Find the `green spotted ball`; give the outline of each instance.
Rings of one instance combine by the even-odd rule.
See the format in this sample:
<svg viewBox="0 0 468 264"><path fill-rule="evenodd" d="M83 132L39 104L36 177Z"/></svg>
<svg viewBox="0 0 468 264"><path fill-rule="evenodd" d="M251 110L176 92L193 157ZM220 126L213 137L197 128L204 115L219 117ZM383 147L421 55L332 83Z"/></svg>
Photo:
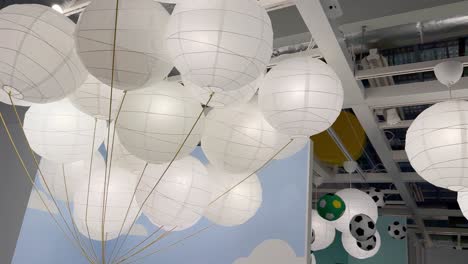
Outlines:
<svg viewBox="0 0 468 264"><path fill-rule="evenodd" d="M317 211L320 216L325 219L329 221L334 221L340 218L344 213L346 209L346 206L344 202L338 195L330 193L323 195L317 202Z"/></svg>

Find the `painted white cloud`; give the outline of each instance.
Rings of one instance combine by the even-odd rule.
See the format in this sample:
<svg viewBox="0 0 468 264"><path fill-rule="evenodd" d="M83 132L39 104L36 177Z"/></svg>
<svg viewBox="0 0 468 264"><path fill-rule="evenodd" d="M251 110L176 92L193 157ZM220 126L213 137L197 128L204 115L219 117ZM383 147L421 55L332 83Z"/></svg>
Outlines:
<svg viewBox="0 0 468 264"><path fill-rule="evenodd" d="M134 226L129 234L129 235L136 236L148 236L148 232L146 228L143 225L139 224L134 225Z"/></svg>
<svg viewBox="0 0 468 264"><path fill-rule="evenodd" d="M262 264L266 263L271 264L306 264L305 258L301 257L297 257L294 251L287 242L280 240L266 240L256 247L253 251L249 257L236 260L233 264Z"/></svg>
<svg viewBox="0 0 468 264"><path fill-rule="evenodd" d="M41 191L37 191L33 189L31 193L28 205L28 209L32 209L37 210L44 212L48 212L46 207L44 204L45 201L45 203L49 209L53 214L57 214L58 212L56 207L53 202L49 197L48 195ZM44 202L40 199L39 194L42 197L44 201Z"/></svg>

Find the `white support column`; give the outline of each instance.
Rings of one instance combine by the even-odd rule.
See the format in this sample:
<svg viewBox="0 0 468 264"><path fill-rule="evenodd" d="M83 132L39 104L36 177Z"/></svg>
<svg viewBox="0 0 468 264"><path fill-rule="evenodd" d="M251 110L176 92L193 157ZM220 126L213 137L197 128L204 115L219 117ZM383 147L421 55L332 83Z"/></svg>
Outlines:
<svg viewBox="0 0 468 264"><path fill-rule="evenodd" d="M313 200L314 168L314 146L313 141L309 140L309 147L308 178L307 199L306 222L306 226L305 228L306 232L306 236L305 255L306 263L303 264L309 264L311 261L311 257L310 253L311 249L311 222L312 224L311 213Z"/></svg>

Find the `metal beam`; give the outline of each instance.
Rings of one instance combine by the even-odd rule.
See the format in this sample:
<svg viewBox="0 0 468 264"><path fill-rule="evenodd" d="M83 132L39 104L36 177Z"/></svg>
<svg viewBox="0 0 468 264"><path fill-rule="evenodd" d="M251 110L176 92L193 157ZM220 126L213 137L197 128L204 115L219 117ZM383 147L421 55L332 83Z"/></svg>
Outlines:
<svg viewBox="0 0 468 264"><path fill-rule="evenodd" d="M332 177L326 178L324 179L324 183L393 183L396 178L389 173L366 173L366 181L360 175L356 174L338 174ZM406 182L427 182L420 176L414 172L403 173L399 172L399 177L401 177L401 181Z"/></svg>
<svg viewBox="0 0 468 264"><path fill-rule="evenodd" d="M385 137L376 121L372 110L366 103L364 99L364 88L361 82L356 81L354 73L354 65L343 39L338 29L328 18L320 0L297 0L296 4L310 32L328 64L332 66L340 78L344 86L344 92L347 104L352 106L353 110L367 134L376 151L385 167L392 177L395 185L400 192L401 197L412 211L416 223L424 235L427 246L432 246L431 238L425 230L424 222L417 212L417 206L400 172L398 167L393 160L392 153Z"/></svg>
<svg viewBox="0 0 468 264"><path fill-rule="evenodd" d="M431 227L427 227L426 229L429 234L440 235L453 236L460 235L464 236L468 236L468 229L466 228L451 228ZM419 233L420 233L420 231L416 229L413 229L414 232ZM408 228L413 228L413 226L408 226Z"/></svg>
<svg viewBox="0 0 468 264"><path fill-rule="evenodd" d="M414 120L404 120L400 122L395 124L389 124L385 122L379 123L379 128L383 130L388 129L393 129L408 128L410 127Z"/></svg>
<svg viewBox="0 0 468 264"><path fill-rule="evenodd" d="M392 151L393 159L396 162L408 162L408 157L405 150L399 150L397 151Z"/></svg>
<svg viewBox="0 0 468 264"><path fill-rule="evenodd" d="M422 208L417 209L418 213L418 214L425 218L438 217L442 216L445 217L463 217L461 210L447 209ZM411 210L406 207L392 208L390 207L380 208L379 212L384 215L399 216L404 216L411 217L412 213Z"/></svg>

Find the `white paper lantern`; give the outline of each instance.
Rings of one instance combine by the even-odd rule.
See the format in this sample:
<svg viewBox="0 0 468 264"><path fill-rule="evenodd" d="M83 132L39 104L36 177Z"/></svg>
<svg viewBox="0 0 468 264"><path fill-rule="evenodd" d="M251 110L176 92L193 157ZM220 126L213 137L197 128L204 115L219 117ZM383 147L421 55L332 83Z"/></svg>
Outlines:
<svg viewBox="0 0 468 264"><path fill-rule="evenodd" d="M109 118L109 108L110 104L111 88L98 80L93 75L88 75L88 78L82 86L69 96L69 98L72 104L81 111L89 115L99 119L108 120ZM114 89L112 91L112 107L111 120L115 119L122 101L124 93L120 90Z"/></svg>
<svg viewBox="0 0 468 264"><path fill-rule="evenodd" d="M315 234L315 239L311 246L311 250L318 251L326 248L330 246L334 241L336 232L334 225L330 222L324 219L318 214L316 210L312 210L312 228Z"/></svg>
<svg viewBox="0 0 468 264"><path fill-rule="evenodd" d="M275 160L279 160L286 159L291 157L303 149L307 144L310 140L310 138L293 138L290 144L289 142L290 138L285 136L283 140L277 144L277 148L280 149L284 147L285 145L289 143L284 149L275 156Z"/></svg>
<svg viewBox="0 0 468 264"><path fill-rule="evenodd" d="M135 190L137 179L130 172L118 167L112 167L109 179L109 186L107 194L107 200L106 213L104 225L104 240L109 240L117 238L123 222L124 223L121 234L126 234L129 230L134 219L138 216L139 208L137 203L133 195ZM76 223L79 232L88 238L88 229L90 238L94 240L102 240L103 206L103 201L104 179L105 171L104 160L98 165L93 165L93 172L91 176L91 182L88 186L88 181L79 186L74 198L74 206L73 217ZM126 219L125 218L128 209L128 215Z"/></svg>
<svg viewBox="0 0 468 264"><path fill-rule="evenodd" d="M33 150L42 157L56 162L67 163L89 159L92 149L94 138L94 145L95 149L99 148L107 131L105 122L96 120L78 110L70 103L67 98L57 102L46 104L36 104L30 107L25 115L24 124L24 131L29 142ZM96 138L93 137L96 129Z"/></svg>
<svg viewBox="0 0 468 264"><path fill-rule="evenodd" d="M314 254L312 252L311 257L311 264L316 264L316 259Z"/></svg>
<svg viewBox="0 0 468 264"><path fill-rule="evenodd" d="M143 213L149 218L151 222L165 230L169 230L178 231L186 229L194 225L202 216L211 199L211 183L205 166L197 159L191 156L188 156L173 163L162 179L161 176L167 168L168 164L154 165L150 165L146 170L138 189L136 197L139 203L143 205ZM150 193L160 178L161 180L152 194ZM149 194L149 199L143 204Z"/></svg>
<svg viewBox="0 0 468 264"><path fill-rule="evenodd" d="M148 162L158 164L169 162L175 155L203 110L201 106L193 97L187 88L175 82L162 81L150 87L127 93L119 118L117 126L117 131L120 141L127 150L132 154ZM200 142L201 134L204 124L204 116L202 116L188 138L182 149L177 157L179 159L189 155Z"/></svg>
<svg viewBox="0 0 468 264"><path fill-rule="evenodd" d="M465 218L468 219L468 192L459 192L457 195L457 201L460 208Z"/></svg>
<svg viewBox="0 0 468 264"><path fill-rule="evenodd" d="M253 172L262 166L278 152L278 144L283 146L289 141L288 137L277 132L263 117L257 106L255 99L247 104L244 104L225 108L213 109L207 115L201 146L209 161L215 166L221 169L235 173L246 172Z"/></svg>
<svg viewBox="0 0 468 264"><path fill-rule="evenodd" d="M36 176L39 180L45 192L49 195L46 185L49 187L50 193L55 199L72 203L75 192L78 186L84 182L88 182L88 177L89 165L83 161L76 161L78 162L64 164L51 161L45 159L41 159L39 167L40 171L37 172ZM45 179L45 184L43 179L43 178Z"/></svg>
<svg viewBox="0 0 468 264"><path fill-rule="evenodd" d="M213 183L213 193L211 201L212 203L205 212L205 216L211 221L216 224L229 227L240 225L245 223L255 216L262 203L262 187L258 176L255 174L251 177L240 184L238 184L250 175L248 173L236 174L232 174L221 170L209 164L208 169L208 173ZM226 192L235 186L237 186L227 193ZM220 196L225 193L225 195Z"/></svg>
<svg viewBox="0 0 468 264"><path fill-rule="evenodd" d="M236 105L246 103L252 99L256 93L259 87L263 81L264 75L262 74L258 79L251 83L237 90L227 91L219 91L214 93L208 105L212 107L223 107ZM206 105L212 93L211 89L206 87L200 87L188 81L184 81L184 85L190 88L194 95L202 104Z"/></svg>
<svg viewBox="0 0 468 264"><path fill-rule="evenodd" d="M120 0L117 23L114 79L113 88L132 90L142 87L149 81L159 81L166 77L173 67L168 56L164 34L170 15L160 4L152 0ZM111 86L112 74L114 38L117 0L99 0L91 3L81 15L77 27L76 37L78 53L89 72L105 84Z"/></svg>
<svg viewBox="0 0 468 264"><path fill-rule="evenodd" d="M133 155L127 151L120 141L117 134L115 134L115 140L113 144L113 150L108 148L109 152L112 156L112 163L125 169L131 172L139 177L142 175L144 169L147 162ZM105 139L105 145L107 143ZM112 145L112 141L111 142Z"/></svg>
<svg viewBox="0 0 468 264"><path fill-rule="evenodd" d="M263 85L259 91L259 105L270 124L281 132L294 137L308 137L322 132L329 128L336 120L342 110L343 102L343 90L341 82L336 74L330 66L320 60L309 57L296 57L281 62L270 71L265 77Z"/></svg>
<svg viewBox="0 0 468 264"><path fill-rule="evenodd" d="M216 92L223 91L236 90L252 82L264 73L272 55L273 32L270 19L265 9L254 0L192 0L180 2L176 5L169 22L167 33L167 42L170 54L176 67L185 79L199 86Z"/></svg>
<svg viewBox="0 0 468 264"><path fill-rule="evenodd" d="M342 236L342 244L344 248L348 253L351 256L357 259L367 259L372 257L376 255L380 249L381 245L381 238L379 232L376 232L375 235L377 241L376 244L375 248L369 251L366 251L358 247L356 239L350 234L348 233L343 233Z"/></svg>
<svg viewBox="0 0 468 264"><path fill-rule="evenodd" d="M332 223L335 225L336 229L344 233L350 233L349 229L349 225L353 217L359 214L364 214L368 216L376 223L378 219L378 209L376 204L369 195L357 189L344 189L337 192L336 191L336 195L340 197L345 203L346 209L343 215L338 219Z"/></svg>
<svg viewBox="0 0 468 264"><path fill-rule="evenodd" d="M20 100L16 98L11 98L13 99L13 103L15 106L19 106L28 107L35 104L27 101ZM9 95L7 93L0 91L0 102L10 105L11 103Z"/></svg>
<svg viewBox="0 0 468 264"><path fill-rule="evenodd" d="M48 103L62 99L79 87L86 78L86 73L76 53L73 35L75 27L72 21L47 6L30 4L11 5L0 10L0 56L1 60L0 69L0 88L7 92L11 92L14 98L35 103Z"/></svg>
<svg viewBox="0 0 468 264"><path fill-rule="evenodd" d="M418 116L407 131L406 138L406 145L405 149L409 160L412 166L419 175L433 185L459 192L463 192L468 191L468 169L465 165L468 155L468 145L466 144L468 136L468 102L459 100L453 100L439 103L434 105L427 109Z"/></svg>

